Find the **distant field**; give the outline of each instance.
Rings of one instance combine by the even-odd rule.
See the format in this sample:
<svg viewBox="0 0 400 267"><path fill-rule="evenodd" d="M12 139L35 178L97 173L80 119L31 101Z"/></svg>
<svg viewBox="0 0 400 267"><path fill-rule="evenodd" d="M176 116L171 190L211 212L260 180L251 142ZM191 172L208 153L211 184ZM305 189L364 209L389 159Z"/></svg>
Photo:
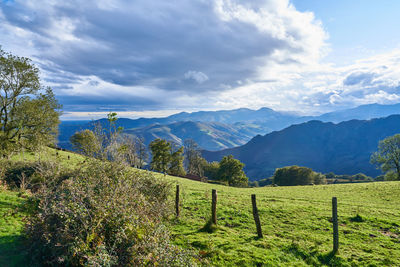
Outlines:
<svg viewBox="0 0 400 267"><path fill-rule="evenodd" d="M180 184L182 205L179 221L172 218L167 223L170 227L175 243L183 247L196 250L214 266L305 266L310 265L319 266L323 265L338 266L400 266L400 182L378 182L374 183L289 187L235 188L192 181L187 179L155 174L159 179L166 179L174 185ZM24 200L17 197L16 193L1 191L0 196L9 200L1 200L3 213L0 229L4 229L0 238L0 266L9 266L3 264L22 247L20 240L23 213L12 217L10 213L3 210L12 210ZM332 247L331 199L335 195L338 199L340 242L339 255L334 257L330 254ZM218 193L218 227L210 233L203 229L210 217L211 203L211 189L216 189ZM256 194L259 212L264 235L264 239L257 239L250 198L251 194ZM59 157L63 164L75 166L84 160L84 157L66 152L59 151ZM56 157L55 150L50 149L41 158ZM27 161L37 159L37 155L25 155ZM174 196L171 196L171 207L173 207ZM12 252L8 252L4 248L10 248ZM17 257L14 261L23 260ZM19 155L14 160L20 160Z"/></svg>

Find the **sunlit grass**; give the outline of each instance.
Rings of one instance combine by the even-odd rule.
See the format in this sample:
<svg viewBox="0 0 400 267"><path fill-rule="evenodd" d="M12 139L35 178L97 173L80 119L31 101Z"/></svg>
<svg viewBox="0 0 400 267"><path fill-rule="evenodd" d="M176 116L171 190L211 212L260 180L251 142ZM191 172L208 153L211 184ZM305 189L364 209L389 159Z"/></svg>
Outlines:
<svg viewBox="0 0 400 267"><path fill-rule="evenodd" d="M181 192L181 215L179 219L171 218L167 223L171 230L175 243L183 247L194 249L212 264L219 266L256 266L304 266L308 265L357 266L400 266L400 182L379 182L373 183L286 187L242 188L236 188L219 185L203 183L156 173L157 179L166 179L174 185L179 183ZM338 199L340 243L339 253L336 257L331 254L332 247L331 199L335 195ZM11 247L19 248L23 214L2 220L7 236L14 236ZM42 159L58 158L64 166L75 167L86 159L82 156L67 152L50 150L41 155ZM217 207L218 225L211 231L206 231L205 227L211 215L211 189L216 189L218 193L218 203ZM258 240L252 214L251 194L256 194L264 238ZM22 203L14 192L4 192L12 197L11 203ZM25 160L38 160L38 155L25 155ZM174 194L171 194L171 209L174 204ZM22 160L16 156L14 160Z"/></svg>

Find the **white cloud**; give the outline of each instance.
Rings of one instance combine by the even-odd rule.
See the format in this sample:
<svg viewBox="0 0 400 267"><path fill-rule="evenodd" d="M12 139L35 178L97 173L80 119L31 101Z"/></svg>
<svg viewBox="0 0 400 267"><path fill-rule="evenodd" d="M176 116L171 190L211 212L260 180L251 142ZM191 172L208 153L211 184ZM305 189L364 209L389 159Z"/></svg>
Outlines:
<svg viewBox="0 0 400 267"><path fill-rule="evenodd" d="M199 84L201 84L209 80L209 77L205 74L203 72L195 71L191 71L193 70L189 71L184 74L184 78L188 80L193 80L195 81Z"/></svg>
<svg viewBox="0 0 400 267"><path fill-rule="evenodd" d="M320 62L329 51L328 34L311 12L300 12L287 0L198 0L188 1L182 0L160 1L138 0L134 2L101 0L73 1L50 0L39 5L35 0L17 0L0 6L0 38L4 49L19 55L32 57L42 70L41 74L45 83L52 86L67 112L103 112L108 109L118 109L127 112L134 110L183 110L226 109L243 107L258 108L265 106L280 110L296 110L304 112L315 112L373 102L390 103L398 100L400 80L400 50L357 61L350 65L340 67Z"/></svg>

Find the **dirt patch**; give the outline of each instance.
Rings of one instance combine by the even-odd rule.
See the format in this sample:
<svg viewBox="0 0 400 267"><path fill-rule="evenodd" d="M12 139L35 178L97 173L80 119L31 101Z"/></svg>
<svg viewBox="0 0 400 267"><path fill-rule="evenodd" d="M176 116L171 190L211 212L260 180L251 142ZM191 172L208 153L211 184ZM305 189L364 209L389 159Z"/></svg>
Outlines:
<svg viewBox="0 0 400 267"><path fill-rule="evenodd" d="M390 229L386 228L383 228L379 230L381 233L382 234L389 237L396 239L400 239L400 235L392 232L391 233Z"/></svg>

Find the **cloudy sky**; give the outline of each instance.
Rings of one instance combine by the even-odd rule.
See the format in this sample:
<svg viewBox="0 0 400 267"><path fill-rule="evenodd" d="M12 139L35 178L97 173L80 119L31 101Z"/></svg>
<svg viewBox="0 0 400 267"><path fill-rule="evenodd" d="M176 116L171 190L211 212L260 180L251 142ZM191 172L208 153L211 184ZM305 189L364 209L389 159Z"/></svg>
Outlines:
<svg viewBox="0 0 400 267"><path fill-rule="evenodd" d="M371 103L391 104L400 102L400 22L398 18L400 0L330 0L251 0L87 0L83 1L47 0L0 0L0 44L4 50L17 55L30 57L40 69L43 84L53 88L64 110L63 119L88 119L100 117L110 111L116 111L123 117L164 116L180 111L214 110L244 107L255 109L263 107L313 114Z"/></svg>

